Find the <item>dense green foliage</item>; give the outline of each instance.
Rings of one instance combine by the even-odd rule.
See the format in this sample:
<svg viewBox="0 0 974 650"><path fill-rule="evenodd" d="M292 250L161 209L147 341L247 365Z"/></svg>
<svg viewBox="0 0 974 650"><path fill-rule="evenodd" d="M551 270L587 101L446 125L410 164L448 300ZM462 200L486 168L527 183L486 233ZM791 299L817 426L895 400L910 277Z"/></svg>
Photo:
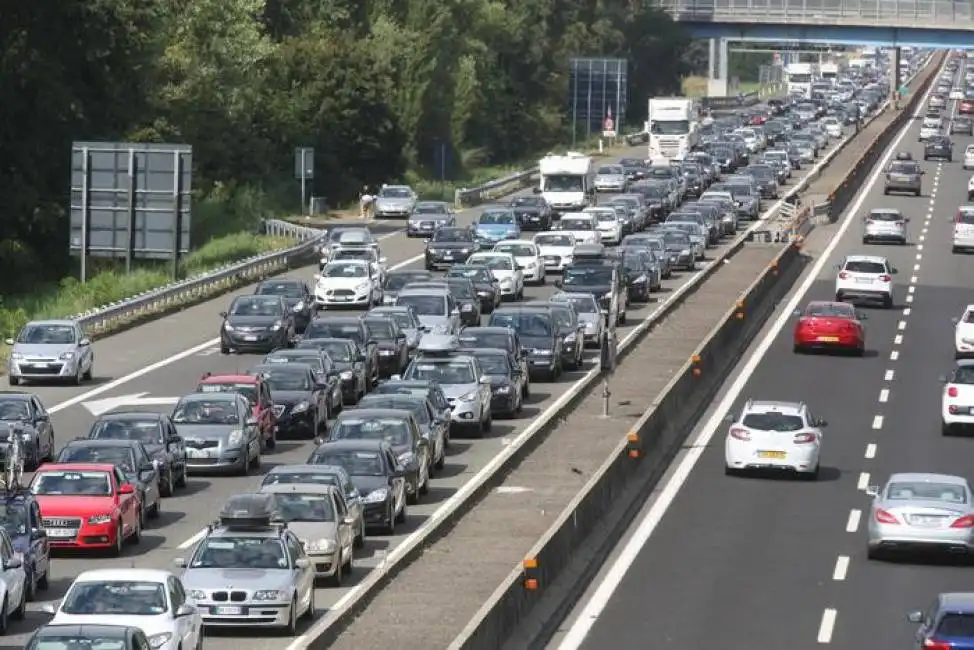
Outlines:
<svg viewBox="0 0 974 650"><path fill-rule="evenodd" d="M0 232L0 294L32 288L27 279L57 279L73 270L66 254L66 205L72 140L176 142L194 146L194 242L198 245L216 236L251 228L262 215L296 204L298 184L292 179L294 146L314 146L316 151L316 192L334 204L356 195L359 187L430 170L437 150L447 148L448 178L467 178L474 167L510 163L565 141L571 56L626 57L630 63L629 114L637 124L650 94L675 92L687 67L688 38L665 16L649 8L651 0L127 0L33 0L8 4L0 24L0 146L5 161L0 170L3 228Z"/></svg>

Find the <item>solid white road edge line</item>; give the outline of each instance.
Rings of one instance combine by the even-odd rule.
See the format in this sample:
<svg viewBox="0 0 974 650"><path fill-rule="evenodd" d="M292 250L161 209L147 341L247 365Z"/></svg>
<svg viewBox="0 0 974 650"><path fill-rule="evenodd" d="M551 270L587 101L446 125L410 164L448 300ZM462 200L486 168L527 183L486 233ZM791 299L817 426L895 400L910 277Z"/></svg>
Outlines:
<svg viewBox="0 0 974 650"><path fill-rule="evenodd" d="M639 523L634 533L579 614L558 646L558 650L575 650L579 648L654 531L673 502L724 420L726 414L738 398L775 340L788 323L836 249L868 198L898 146L913 126L913 120L908 120L891 144L870 178L846 213L839 228L812 267L806 278L780 313L779 317L744 364L736 379L702 430L690 446L670 480L659 490L657 500ZM914 112L914 119L919 116L934 88L932 83Z"/></svg>

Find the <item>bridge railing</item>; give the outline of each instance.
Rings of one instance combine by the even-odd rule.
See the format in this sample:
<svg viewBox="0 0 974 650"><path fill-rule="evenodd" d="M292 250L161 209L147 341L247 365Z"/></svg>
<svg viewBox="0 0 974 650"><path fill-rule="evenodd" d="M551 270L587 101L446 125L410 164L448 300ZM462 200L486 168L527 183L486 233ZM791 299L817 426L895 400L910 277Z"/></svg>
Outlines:
<svg viewBox="0 0 974 650"><path fill-rule="evenodd" d="M968 29L974 27L974 13L971 2L947 0L656 0L657 6L669 13L677 20L702 22L796 24L813 25L858 25L896 27L907 27L911 26Z"/></svg>

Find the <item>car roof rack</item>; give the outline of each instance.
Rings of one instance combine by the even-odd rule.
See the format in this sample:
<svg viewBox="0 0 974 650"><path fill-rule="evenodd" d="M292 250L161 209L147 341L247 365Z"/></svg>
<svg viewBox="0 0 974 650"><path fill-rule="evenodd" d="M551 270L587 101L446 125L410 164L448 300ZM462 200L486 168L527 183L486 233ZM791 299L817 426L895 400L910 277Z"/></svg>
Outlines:
<svg viewBox="0 0 974 650"><path fill-rule="evenodd" d="M226 502L219 513L219 525L224 528L232 530L266 530L273 527L281 529L286 528L286 523L278 519L277 507L275 498L268 494L254 493L231 496Z"/></svg>
<svg viewBox="0 0 974 650"><path fill-rule="evenodd" d="M427 334L421 338L416 351L428 356L448 355L456 351L460 346L460 340L455 334Z"/></svg>

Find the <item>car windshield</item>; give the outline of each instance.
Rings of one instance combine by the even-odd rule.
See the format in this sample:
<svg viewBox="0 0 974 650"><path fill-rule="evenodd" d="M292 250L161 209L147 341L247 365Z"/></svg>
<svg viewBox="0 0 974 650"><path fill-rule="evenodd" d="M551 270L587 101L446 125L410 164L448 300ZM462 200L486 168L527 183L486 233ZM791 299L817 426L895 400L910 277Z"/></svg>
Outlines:
<svg viewBox="0 0 974 650"><path fill-rule="evenodd" d="M336 522L335 510L329 494L315 493L283 492L274 494L279 516L286 522Z"/></svg>
<svg viewBox="0 0 974 650"><path fill-rule="evenodd" d="M440 204L418 204L414 209L414 214L435 215L447 216L447 211L444 205Z"/></svg>
<svg viewBox="0 0 974 650"><path fill-rule="evenodd" d="M358 343L364 343L361 339L362 335L358 322L342 322L325 319L312 321L307 327L304 336L305 339L326 338L349 339Z"/></svg>
<svg viewBox="0 0 974 650"><path fill-rule="evenodd" d="M476 292L469 283L461 281L455 281L448 284L451 295L456 299L463 300L476 300Z"/></svg>
<svg viewBox="0 0 974 650"><path fill-rule="evenodd" d="M29 519L26 506L22 500L20 501L8 500L10 501L0 501L0 526L12 537L24 535L28 532Z"/></svg>
<svg viewBox="0 0 974 650"><path fill-rule="evenodd" d="M0 421L23 421L30 420L30 408L28 402L23 399L0 399Z"/></svg>
<svg viewBox="0 0 974 650"><path fill-rule="evenodd" d="M342 245L367 245L373 243L371 233L365 230L343 230L337 232L332 239Z"/></svg>
<svg viewBox="0 0 974 650"><path fill-rule="evenodd" d="M903 216L899 212L891 211L876 210L870 212L867 219L871 221L896 222L900 222L903 220Z"/></svg>
<svg viewBox="0 0 974 650"><path fill-rule="evenodd" d="M479 217L478 222L479 225L510 225L515 223L515 218L513 214L509 212L491 212L485 212Z"/></svg>
<svg viewBox="0 0 974 650"><path fill-rule="evenodd" d="M868 274L884 274L886 271L885 265L881 262L865 261L847 261L844 267L845 271Z"/></svg>
<svg viewBox="0 0 974 650"><path fill-rule="evenodd" d="M846 303L814 303L807 306L804 315L808 317L816 317L855 318L856 314L854 306Z"/></svg>
<svg viewBox="0 0 974 650"><path fill-rule="evenodd" d="M322 276L329 278L363 278L368 276L365 264L355 263L347 263L333 262L326 265L322 271Z"/></svg>
<svg viewBox="0 0 974 650"><path fill-rule="evenodd" d="M386 187L381 189L378 195L381 198L410 199L411 195L409 190L405 188L395 187Z"/></svg>
<svg viewBox="0 0 974 650"><path fill-rule="evenodd" d="M950 383L965 385L974 385L974 365L960 365L954 369Z"/></svg>
<svg viewBox="0 0 974 650"><path fill-rule="evenodd" d="M569 303L574 306L577 313L582 314L586 314L599 313L599 308L593 296L589 294L569 295L571 294L557 294L550 299L554 302L560 302Z"/></svg>
<svg viewBox="0 0 974 650"><path fill-rule="evenodd" d="M173 422L179 424L204 424L219 425L240 424L240 419L234 402L227 400L188 399L177 404L172 417Z"/></svg>
<svg viewBox="0 0 974 650"><path fill-rule="evenodd" d="M313 339L308 339L298 344L302 347L308 347L325 351L332 360L336 362L346 363L352 361L352 347L346 343L340 341L326 342L322 343Z"/></svg>
<svg viewBox="0 0 974 650"><path fill-rule="evenodd" d="M432 241L438 243L454 242L461 243L471 243L475 240L473 234L469 229L449 228L441 228L433 234Z"/></svg>
<svg viewBox="0 0 974 650"><path fill-rule="evenodd" d="M281 314L281 309L279 300L275 298L246 297L235 300L229 313L234 316L244 316L273 317Z"/></svg>
<svg viewBox="0 0 974 650"><path fill-rule="evenodd" d="M163 432L159 420L153 419L138 420L134 419L109 419L97 421L93 426L88 435L88 439L101 440L130 440L139 441L146 445L160 445L164 444Z"/></svg>
<svg viewBox="0 0 974 650"><path fill-rule="evenodd" d="M496 354L478 354L477 359L484 373L490 375L509 376L511 372L511 367L506 355Z"/></svg>
<svg viewBox="0 0 974 650"><path fill-rule="evenodd" d="M536 255L536 252L533 246L528 244L502 244L495 246L494 251L509 253L516 257L532 257Z"/></svg>
<svg viewBox="0 0 974 650"><path fill-rule="evenodd" d="M31 491L36 495L67 496L111 496L113 492L111 480L109 473L104 471L96 471L49 470L35 474L31 486Z"/></svg>
<svg viewBox="0 0 974 650"><path fill-rule="evenodd" d="M76 343L76 333L74 327L66 325L42 324L29 324L22 329L16 342L20 343L36 345L69 345Z"/></svg>
<svg viewBox="0 0 974 650"><path fill-rule="evenodd" d="M595 221L592 219L570 218L563 218L558 223L559 230L572 231L588 231L593 230Z"/></svg>
<svg viewBox="0 0 974 650"><path fill-rule="evenodd" d="M412 412L420 425L428 424L430 420L428 411L422 401L413 397L398 396L393 394L371 394L362 399L357 406L357 408L364 409L385 409L404 410Z"/></svg>
<svg viewBox="0 0 974 650"><path fill-rule="evenodd" d="M545 234L536 235L534 239L535 243L540 246L563 247L573 247L575 243L574 238L566 234L549 233Z"/></svg>
<svg viewBox="0 0 974 650"><path fill-rule="evenodd" d="M197 392L202 393L234 393L239 394L246 398L250 404L256 404L258 400L257 386L253 383L232 383L228 382L214 383L203 383L198 386Z"/></svg>
<svg viewBox="0 0 974 650"><path fill-rule="evenodd" d="M375 261L377 257L376 250L371 248L351 248L349 249L341 249L334 252L332 259L334 262L345 260L356 260Z"/></svg>
<svg viewBox="0 0 974 650"><path fill-rule="evenodd" d="M190 568L236 569L262 570L286 569L290 566L281 540L275 537L222 536L206 537L200 545L190 564Z"/></svg>
<svg viewBox="0 0 974 650"><path fill-rule="evenodd" d="M517 332L522 336L545 337L551 336L552 330L550 321L541 314L517 310L515 311L499 311L491 315L490 326L495 327L506 327Z"/></svg>
<svg viewBox="0 0 974 650"><path fill-rule="evenodd" d="M508 350L510 346L510 341L509 334L505 333L486 331L475 331L465 330L460 333L459 340L464 347L475 348L500 349Z"/></svg>
<svg viewBox="0 0 974 650"><path fill-rule="evenodd" d="M914 174L918 173L918 165L916 162L898 161L892 163L889 169L890 173L909 174Z"/></svg>
<svg viewBox="0 0 974 650"><path fill-rule="evenodd" d="M338 477L333 473L328 472L300 471L272 471L266 474L261 483L261 486L280 484L315 484L332 485L340 488Z"/></svg>
<svg viewBox="0 0 974 650"><path fill-rule="evenodd" d="M447 300L445 296L432 294L412 294L404 295L400 294L396 300L396 305L411 307L418 316L447 316Z"/></svg>
<svg viewBox="0 0 974 650"><path fill-rule="evenodd" d="M611 266L596 266L571 266L565 269L563 277L563 282L564 286L577 286L608 285L612 283L613 272Z"/></svg>
<svg viewBox="0 0 974 650"><path fill-rule="evenodd" d="M476 382L471 365L467 362L450 360L436 361L419 359L410 364L403 378L411 380L425 380L434 381L443 385L453 385L472 384Z"/></svg>
<svg viewBox="0 0 974 650"><path fill-rule="evenodd" d="M369 451L324 449L315 452L310 461L311 464L330 465L344 468L352 476L386 476L385 466L378 452Z"/></svg>
<svg viewBox="0 0 974 650"><path fill-rule="evenodd" d="M543 207L544 203L543 199L541 197L529 196L515 197L511 202L512 207Z"/></svg>
<svg viewBox="0 0 974 650"><path fill-rule="evenodd" d="M62 601L60 612L73 615L138 615L153 616L165 613L168 609L164 583L145 581L85 581L74 583Z"/></svg>
<svg viewBox="0 0 974 650"><path fill-rule="evenodd" d="M513 259L508 255L490 255L476 258L476 262L483 265L492 270L507 271L513 271L515 266Z"/></svg>
<svg viewBox="0 0 974 650"><path fill-rule="evenodd" d="M728 186L728 191L735 197L742 197L751 195L751 190L750 186L741 184L733 184Z"/></svg>
<svg viewBox="0 0 974 650"><path fill-rule="evenodd" d="M321 358L317 352L308 351L307 354L270 355L266 357L263 363L268 364L302 364L311 366L314 371L324 371L325 368Z"/></svg>
<svg viewBox="0 0 974 650"><path fill-rule="evenodd" d="M746 414L742 421L742 425L750 429L765 431L788 432L798 431L804 428L804 423L801 416L781 413L773 412L751 413Z"/></svg>
<svg viewBox="0 0 974 650"><path fill-rule="evenodd" d="M601 175L620 175L624 174L624 169L620 166L603 166L599 168L597 173Z"/></svg>
<svg viewBox="0 0 974 650"><path fill-rule="evenodd" d="M956 222L962 224L974 225L974 208L969 208L965 209L963 208L958 211Z"/></svg>
<svg viewBox="0 0 974 650"><path fill-rule="evenodd" d="M312 382L307 372L293 371L282 368L268 371L265 371L265 381L271 391L310 391L312 388Z"/></svg>
<svg viewBox="0 0 974 650"><path fill-rule="evenodd" d="M466 278L476 282L487 283L491 282L492 278L488 267L453 266L446 274L446 278L457 277Z"/></svg>
<svg viewBox="0 0 974 650"><path fill-rule="evenodd" d="M974 637L974 613L958 612L950 612L944 614L937 625L936 632L937 637L948 639L951 638L969 638ZM952 644L945 644L949 646Z"/></svg>
<svg viewBox="0 0 974 650"><path fill-rule="evenodd" d="M956 504L967 504L966 490L961 484L921 481L898 481L891 482L886 491L886 500L910 500L939 501Z"/></svg>
<svg viewBox="0 0 974 650"><path fill-rule="evenodd" d="M383 340L393 340L396 336L395 326L388 320L366 320L365 323L369 334L372 339Z"/></svg>
<svg viewBox="0 0 974 650"><path fill-rule="evenodd" d="M276 295L294 298L304 297L305 292L300 284L288 282L265 282L258 286L257 295Z"/></svg>
<svg viewBox="0 0 974 650"><path fill-rule="evenodd" d="M330 440L360 439L369 440L382 440L393 446L401 446L411 444L410 432L406 421L400 418L357 416L353 414L349 417L341 418L333 425L329 435Z"/></svg>
<svg viewBox="0 0 974 650"><path fill-rule="evenodd" d="M135 470L135 460L133 450L129 447L115 447L80 444L72 444L63 448L58 456L57 463L87 463L115 465L127 474L133 474Z"/></svg>

